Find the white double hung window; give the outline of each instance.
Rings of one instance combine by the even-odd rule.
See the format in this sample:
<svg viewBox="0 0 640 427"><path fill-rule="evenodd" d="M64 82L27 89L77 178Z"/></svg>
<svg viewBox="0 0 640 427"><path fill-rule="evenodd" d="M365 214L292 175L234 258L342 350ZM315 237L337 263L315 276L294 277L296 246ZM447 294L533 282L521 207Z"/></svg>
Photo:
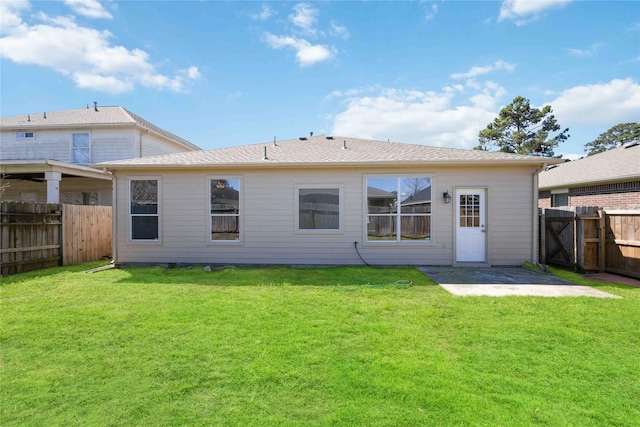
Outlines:
<svg viewBox="0 0 640 427"><path fill-rule="evenodd" d="M231 178L219 177L219 178L209 178L210 204L210 240L217 242L240 242L241 187L241 180L238 178Z"/></svg>
<svg viewBox="0 0 640 427"><path fill-rule="evenodd" d="M367 229L367 242L400 242L431 241L432 219L431 213L432 203L432 179L427 176L407 176L395 177L386 176L382 177L366 177Z"/></svg>
<svg viewBox="0 0 640 427"><path fill-rule="evenodd" d="M87 164L91 162L90 137L89 133L72 133L72 159L73 163L82 164Z"/></svg>
<svg viewBox="0 0 640 427"><path fill-rule="evenodd" d="M159 181L155 179L132 179L130 182L130 206L131 228L131 240L142 241L155 241L159 240Z"/></svg>

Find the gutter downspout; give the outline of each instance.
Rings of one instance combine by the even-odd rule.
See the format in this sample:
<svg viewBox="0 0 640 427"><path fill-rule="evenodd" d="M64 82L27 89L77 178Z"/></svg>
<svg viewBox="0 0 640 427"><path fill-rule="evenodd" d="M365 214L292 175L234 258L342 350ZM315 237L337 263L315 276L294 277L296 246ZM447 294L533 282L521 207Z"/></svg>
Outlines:
<svg viewBox="0 0 640 427"><path fill-rule="evenodd" d="M536 265L540 262L537 259L538 246L539 228L539 223L537 219L538 215L538 201L539 195L538 188L539 174L544 171L545 171L548 163L544 162L541 168L535 170L533 174L532 181L532 191L533 195L532 218L532 244L531 263Z"/></svg>
<svg viewBox="0 0 640 427"><path fill-rule="evenodd" d="M117 214L117 178L115 174L111 171L112 179L112 261L114 265L117 265L118 235L117 220L118 215Z"/></svg>

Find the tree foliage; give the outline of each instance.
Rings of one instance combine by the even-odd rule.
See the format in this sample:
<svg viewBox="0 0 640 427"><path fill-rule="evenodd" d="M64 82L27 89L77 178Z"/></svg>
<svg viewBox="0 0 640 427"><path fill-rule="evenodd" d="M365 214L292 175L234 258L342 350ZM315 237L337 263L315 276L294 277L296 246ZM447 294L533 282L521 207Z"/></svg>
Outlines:
<svg viewBox="0 0 640 427"><path fill-rule="evenodd" d="M510 104L501 109L497 118L484 129L479 132L479 145L474 149L489 151L492 147L504 152L549 157L553 157L554 153L553 149L557 147L559 143L565 140L569 137L567 128L551 137L551 133L560 131L561 127L552 113L552 108L548 105L540 109L531 107L529 100L518 95Z"/></svg>
<svg viewBox="0 0 640 427"><path fill-rule="evenodd" d="M584 148L588 156L594 155L617 147L634 140L640 140L640 123L631 122L633 123L621 123L614 126L605 132L601 133L598 138L585 144Z"/></svg>

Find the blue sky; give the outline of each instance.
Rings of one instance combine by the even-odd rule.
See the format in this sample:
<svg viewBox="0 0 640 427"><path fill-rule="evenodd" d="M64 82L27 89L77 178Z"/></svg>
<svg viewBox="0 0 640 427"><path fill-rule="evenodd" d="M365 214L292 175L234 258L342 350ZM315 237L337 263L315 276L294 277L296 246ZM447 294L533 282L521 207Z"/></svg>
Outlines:
<svg viewBox="0 0 640 427"><path fill-rule="evenodd" d="M272 2L67 0L63 1L1 1L0 6L1 116L84 107L96 100L99 105L122 105L142 117L206 149L293 138L312 132L469 149L477 144L477 135L516 95L528 98L535 107L550 104L561 126L570 128L570 138L555 151L570 159L583 155L583 145L618 123L640 121L640 1L446 1L384 2L372 1Z"/></svg>

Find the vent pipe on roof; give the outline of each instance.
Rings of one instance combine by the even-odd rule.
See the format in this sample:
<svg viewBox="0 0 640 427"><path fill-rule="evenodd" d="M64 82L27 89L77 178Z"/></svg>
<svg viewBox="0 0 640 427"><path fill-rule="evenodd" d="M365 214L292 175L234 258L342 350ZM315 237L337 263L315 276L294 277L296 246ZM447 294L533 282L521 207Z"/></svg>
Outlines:
<svg viewBox="0 0 640 427"><path fill-rule="evenodd" d="M273 147L277 147L277 143L276 136L274 136L273 145Z"/></svg>
<svg viewBox="0 0 640 427"><path fill-rule="evenodd" d="M343 145L342 149L345 150L347 149L346 140L343 140Z"/></svg>
<svg viewBox="0 0 640 427"><path fill-rule="evenodd" d="M265 145L264 150L264 155L262 159L264 161L270 160L269 159L267 155L267 148Z"/></svg>
<svg viewBox="0 0 640 427"><path fill-rule="evenodd" d="M94 101L94 111L98 112L97 103L97 101Z"/></svg>
<svg viewBox="0 0 640 427"><path fill-rule="evenodd" d="M46 116L46 112L44 112L43 117L44 119L48 118Z"/></svg>
<svg viewBox="0 0 640 427"><path fill-rule="evenodd" d="M310 137L313 137L313 132L310 132Z"/></svg>
<svg viewBox="0 0 640 427"><path fill-rule="evenodd" d="M332 136L326 136L326 139L328 140L332 140L335 138Z"/></svg>
<svg viewBox="0 0 640 427"><path fill-rule="evenodd" d="M31 121L30 116L29 114L28 116L28 120L26 121L30 122Z"/></svg>

